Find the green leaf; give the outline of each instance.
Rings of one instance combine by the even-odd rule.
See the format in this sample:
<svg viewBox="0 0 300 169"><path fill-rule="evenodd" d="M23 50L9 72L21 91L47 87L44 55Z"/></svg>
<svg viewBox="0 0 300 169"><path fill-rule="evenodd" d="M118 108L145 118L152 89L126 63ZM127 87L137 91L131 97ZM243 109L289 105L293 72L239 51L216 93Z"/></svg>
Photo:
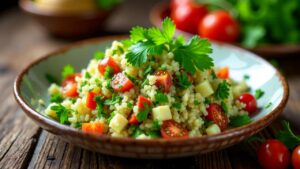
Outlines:
<svg viewBox="0 0 300 169"><path fill-rule="evenodd" d="M172 104L172 108L173 107L179 110L181 109L181 103L180 102L176 102Z"/></svg>
<svg viewBox="0 0 300 169"><path fill-rule="evenodd" d="M55 111L58 118L61 124L65 124L68 120L69 114L70 114L72 110L70 109L65 108L65 107L60 104L56 105L55 105L49 108L54 111Z"/></svg>
<svg viewBox="0 0 300 169"><path fill-rule="evenodd" d="M111 99L105 100L104 104L107 105L113 105L120 102L121 100L121 96L117 95L118 94L113 94Z"/></svg>
<svg viewBox="0 0 300 169"><path fill-rule="evenodd" d="M167 40L164 35L161 31L160 29L156 28L151 28L148 30L148 34L156 45L160 45L168 42L168 38Z"/></svg>
<svg viewBox="0 0 300 169"><path fill-rule="evenodd" d="M112 76L114 72L113 73L113 68L109 67L111 66L107 66L105 67L104 78L106 79L110 79Z"/></svg>
<svg viewBox="0 0 300 169"><path fill-rule="evenodd" d="M137 120L140 122L145 121L147 118L150 111L150 107L147 103L143 103L143 109L138 112L137 115Z"/></svg>
<svg viewBox="0 0 300 169"><path fill-rule="evenodd" d="M228 114L228 108L227 104L223 101L221 101L221 106L225 113Z"/></svg>
<svg viewBox="0 0 300 169"><path fill-rule="evenodd" d="M267 109L270 108L273 104L274 103L270 102L263 108Z"/></svg>
<svg viewBox="0 0 300 169"><path fill-rule="evenodd" d="M265 92L260 89L257 89L255 92L255 97L257 100L261 98L265 93Z"/></svg>
<svg viewBox="0 0 300 169"><path fill-rule="evenodd" d="M95 52L94 57L94 59L98 60L102 60L105 56L106 55L102 52L100 51L96 51L98 52Z"/></svg>
<svg viewBox="0 0 300 169"><path fill-rule="evenodd" d="M183 89L185 89L189 88L192 84L187 73L184 71L180 72L182 73L176 72L175 74L177 78L176 85Z"/></svg>
<svg viewBox="0 0 300 169"><path fill-rule="evenodd" d="M69 64L65 66L62 71L62 76L64 80L66 77L71 75L74 74L74 70L73 66L72 66Z"/></svg>
<svg viewBox="0 0 300 169"><path fill-rule="evenodd" d="M130 37L133 42L137 42L142 41L145 39L146 39L146 34L147 30L141 27L134 27L130 32Z"/></svg>
<svg viewBox="0 0 300 169"><path fill-rule="evenodd" d="M63 96L59 93L58 93L51 95L50 100L51 103L60 103L64 100Z"/></svg>
<svg viewBox="0 0 300 169"><path fill-rule="evenodd" d="M131 137L136 138L142 134L143 134L143 131L140 129L141 128L135 125L131 125L133 126L130 126L129 130L133 131L132 132Z"/></svg>
<svg viewBox="0 0 300 169"><path fill-rule="evenodd" d="M97 96L93 99L95 99L95 101L97 104L96 108L97 112L97 118L106 118L106 113L104 111L104 104L103 97L101 96Z"/></svg>
<svg viewBox="0 0 300 169"><path fill-rule="evenodd" d="M252 121L248 114L244 114L246 115L236 116L234 116L230 118L230 126L234 127L238 127L251 123Z"/></svg>
<svg viewBox="0 0 300 169"><path fill-rule="evenodd" d="M283 130L280 130L275 136L276 138L282 142L290 149L292 149L296 147L296 146L300 144L300 135L298 135L294 134L290 127L290 125L287 121L283 121L282 126L283 124Z"/></svg>
<svg viewBox="0 0 300 169"><path fill-rule="evenodd" d="M198 70L204 70L212 68L214 66L213 61L214 60L207 55L213 52L212 51L210 43L205 39L201 39L197 36L194 36L187 44L179 47L174 50L174 59L182 66L183 66L184 70L193 74Z"/></svg>
<svg viewBox="0 0 300 169"><path fill-rule="evenodd" d="M229 85L227 81L225 80L221 82L218 86L215 92L214 96L216 99L223 100L228 98L229 96Z"/></svg>
<svg viewBox="0 0 300 169"><path fill-rule="evenodd" d="M166 94L159 92L158 91L155 95L155 102L159 103L160 104L168 103L169 99L168 101L168 96Z"/></svg>
<svg viewBox="0 0 300 169"><path fill-rule="evenodd" d="M169 41L171 41L173 38L176 28L176 27L173 21L168 17L166 17L163 22L162 25L163 30L165 38Z"/></svg>
<svg viewBox="0 0 300 169"><path fill-rule="evenodd" d="M110 122L115 115L116 113L115 112L111 112L108 118L107 117L107 122L110 123Z"/></svg>
<svg viewBox="0 0 300 169"><path fill-rule="evenodd" d="M121 0L96 0L96 4L101 8L108 10L112 8L121 2Z"/></svg>
<svg viewBox="0 0 300 169"><path fill-rule="evenodd" d="M249 80L250 78L250 76L246 74L243 76L244 81L245 80Z"/></svg>
<svg viewBox="0 0 300 169"><path fill-rule="evenodd" d="M151 65L148 65L143 72L143 76L146 77L153 72L153 69Z"/></svg>

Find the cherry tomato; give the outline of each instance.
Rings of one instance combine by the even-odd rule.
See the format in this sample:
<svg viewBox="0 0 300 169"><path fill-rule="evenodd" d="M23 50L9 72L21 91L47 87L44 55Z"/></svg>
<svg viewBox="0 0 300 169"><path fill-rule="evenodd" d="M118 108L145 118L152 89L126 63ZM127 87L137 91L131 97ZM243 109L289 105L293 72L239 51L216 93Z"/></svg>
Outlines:
<svg viewBox="0 0 300 169"><path fill-rule="evenodd" d="M90 123L82 123L82 131L90 133L99 134L103 134L104 130L104 124L100 122L92 122Z"/></svg>
<svg viewBox="0 0 300 169"><path fill-rule="evenodd" d="M221 79L225 80L229 78L229 67L225 66L226 67L219 68L217 72L217 76Z"/></svg>
<svg viewBox="0 0 300 169"><path fill-rule="evenodd" d="M183 5L177 6L177 7L172 9L171 13L171 17L176 25L177 28L184 31L197 34L198 26L202 21L205 16L208 12L208 9L203 5L196 4L192 1L190 0L190 2Z"/></svg>
<svg viewBox="0 0 300 169"><path fill-rule="evenodd" d="M128 77L122 73L119 73L113 76L115 77L112 78L111 87L115 90L113 91L120 92L124 92L129 91L132 87L133 89L134 85Z"/></svg>
<svg viewBox="0 0 300 169"><path fill-rule="evenodd" d="M223 109L222 110L221 106L215 103L212 103L208 106L207 110L208 114L206 118L211 121L212 121L220 127L221 131L223 131L228 128L228 118L225 113Z"/></svg>
<svg viewBox="0 0 300 169"><path fill-rule="evenodd" d="M183 6L189 3L191 0L171 0L170 7L171 10L173 10L177 8L178 7Z"/></svg>
<svg viewBox="0 0 300 169"><path fill-rule="evenodd" d="M219 10L221 11L216 11L209 14L205 16L199 26L198 32L201 37L205 37L209 39L218 41L227 42L234 42L238 39L239 33L239 25L237 21L226 11L225 11Z"/></svg>
<svg viewBox="0 0 300 169"><path fill-rule="evenodd" d="M98 70L103 76L104 74L107 66L111 67L113 70L114 74L118 73L122 70L121 69L117 63L116 63L114 59L110 57L107 57L103 59L103 61L102 59L98 65Z"/></svg>
<svg viewBox="0 0 300 169"><path fill-rule="evenodd" d="M141 95L138 97L137 104L138 109L143 110L144 108L144 104L147 104L149 107L151 105L151 101L145 97Z"/></svg>
<svg viewBox="0 0 300 169"><path fill-rule="evenodd" d="M300 145L298 146L293 150L292 157L292 164L294 168L295 169L300 169Z"/></svg>
<svg viewBox="0 0 300 169"><path fill-rule="evenodd" d="M155 75L157 79L156 80L156 86L158 87L162 87L163 91L163 92L167 93L170 92L170 89L172 85L172 78L170 74L166 71L160 70L161 71L157 71L155 74Z"/></svg>
<svg viewBox="0 0 300 169"><path fill-rule="evenodd" d="M63 81L61 85L62 87L62 94L66 97L77 97L79 95L77 91L77 82L75 80L76 77L80 77L81 75L78 73L74 73L74 74L67 76Z"/></svg>
<svg viewBox="0 0 300 169"><path fill-rule="evenodd" d="M179 138L188 138L189 131L188 133L188 131L185 127L178 123L173 120L165 120L167 121L163 121L163 123L161 127L161 133L162 137L166 139Z"/></svg>
<svg viewBox="0 0 300 169"><path fill-rule="evenodd" d="M250 113L255 113L257 110L257 104L256 100L254 96L248 93L244 93L246 94L242 94L238 99L242 104L243 102L246 106L245 109L248 113L252 114Z"/></svg>
<svg viewBox="0 0 300 169"><path fill-rule="evenodd" d="M97 105L96 101L95 100L96 95L97 97L96 93L92 92L88 92L86 100L86 106L91 109L94 110L96 109Z"/></svg>
<svg viewBox="0 0 300 169"><path fill-rule="evenodd" d="M135 114L132 114L129 120L129 124L134 125L138 125L139 123L139 122Z"/></svg>
<svg viewBox="0 0 300 169"><path fill-rule="evenodd" d="M289 163L289 158L290 156L289 151L285 145L281 142L277 140L273 139L268 139L270 140L266 140L263 144L261 144L258 150L258 160L261 166L265 169L284 169L288 167Z"/></svg>

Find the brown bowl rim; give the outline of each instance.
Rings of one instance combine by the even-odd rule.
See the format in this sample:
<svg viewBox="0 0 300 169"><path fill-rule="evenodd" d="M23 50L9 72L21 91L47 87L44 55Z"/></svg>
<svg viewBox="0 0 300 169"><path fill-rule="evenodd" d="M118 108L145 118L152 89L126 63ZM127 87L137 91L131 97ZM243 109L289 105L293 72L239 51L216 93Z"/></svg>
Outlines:
<svg viewBox="0 0 300 169"><path fill-rule="evenodd" d="M30 14L42 16L53 17L76 17L89 18L93 16L103 15L103 13L109 12L116 8L114 8L106 10L104 9L99 8L98 10L85 11L79 12L67 12L51 11L43 10L36 6L32 0L19 0L19 5L22 10Z"/></svg>
<svg viewBox="0 0 300 169"><path fill-rule="evenodd" d="M96 135L85 133L78 129L73 128L69 126L60 124L60 123L47 117L36 111L31 107L26 102L21 95L21 91L20 86L22 80L25 74L27 74L32 67L49 58L50 57L55 57L59 54L63 53L71 49L89 44L102 43L113 40L120 40L125 38L129 36L106 36L108 37L95 38L81 41L68 45L59 49L31 62L30 64L26 66L16 78L14 82L14 94L15 98L18 103L28 116L34 120L42 124L48 128L51 128L53 133L67 133L69 135L86 139L86 140L103 142L104 141L108 141L112 143L121 144L145 145L152 146L172 146L189 145L199 143L219 142L227 139L245 135L245 134L250 133L255 129L261 129L268 125L281 113L287 102L289 94L289 88L286 80L280 72L274 67L262 58L260 58L256 55L257 58L264 61L277 71L277 75L283 86L283 97L278 106L272 111L269 114L258 120L249 124L236 128L229 129L219 134L214 135L210 136L205 135L205 136L194 137L183 139L145 139L123 138L113 137L105 135ZM241 48L226 44L225 45L234 47L239 49L245 52L249 52ZM221 45L223 43L218 43ZM53 128L55 131L53 132Z"/></svg>
<svg viewBox="0 0 300 169"><path fill-rule="evenodd" d="M235 43L231 45L233 45L249 50L253 52L256 52L260 54L264 54L264 57L273 57L285 55L287 54L300 53L300 43L293 44L285 43L287 44L281 43L283 44L277 43L273 43L262 44L253 48L244 47L239 43ZM170 8L167 2L158 2L151 8L149 18L152 24L159 27L162 21L161 15L163 11ZM185 34L189 36L194 36L194 34L180 30L177 29L176 31L181 34Z"/></svg>

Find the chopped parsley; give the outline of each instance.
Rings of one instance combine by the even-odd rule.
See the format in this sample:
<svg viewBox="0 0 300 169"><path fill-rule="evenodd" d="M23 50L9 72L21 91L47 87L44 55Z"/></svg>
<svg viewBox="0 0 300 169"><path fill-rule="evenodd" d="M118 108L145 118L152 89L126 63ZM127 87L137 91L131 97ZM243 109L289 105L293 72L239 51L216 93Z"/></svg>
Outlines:
<svg viewBox="0 0 300 169"><path fill-rule="evenodd" d="M125 73L126 77L130 80L135 84L138 84L138 79L131 75L126 72Z"/></svg>
<svg viewBox="0 0 300 169"><path fill-rule="evenodd" d="M129 127L129 130L132 131L131 137L132 136L134 138L136 138L142 134L143 134L143 132L137 125L133 125Z"/></svg>
<svg viewBox="0 0 300 169"><path fill-rule="evenodd" d="M161 104L168 103L169 99L168 101L168 96L165 94L161 92L157 92L155 95L155 102Z"/></svg>
<svg viewBox="0 0 300 169"><path fill-rule="evenodd" d="M250 78L250 76L246 74L243 76L244 81L245 80L249 80Z"/></svg>
<svg viewBox="0 0 300 169"><path fill-rule="evenodd" d="M82 127L82 123L80 122L76 122L74 127L77 128L81 128Z"/></svg>
<svg viewBox="0 0 300 169"><path fill-rule="evenodd" d="M59 119L59 120L61 124L65 124L65 122L67 122L69 115L70 114L72 110L70 109L65 108L65 107L60 104L52 106L51 105L51 110L55 111L58 119Z"/></svg>
<svg viewBox="0 0 300 169"><path fill-rule="evenodd" d="M97 112L97 118L104 118L106 117L106 113L104 111L104 106L103 97L101 96L97 96L94 98L97 104L96 108Z"/></svg>
<svg viewBox="0 0 300 169"><path fill-rule="evenodd" d="M139 112L137 114L137 120L140 122L145 121L147 118L150 111L150 107L147 103L143 103L143 107L141 111L140 109Z"/></svg>
<svg viewBox="0 0 300 169"><path fill-rule="evenodd" d="M145 133L152 138L159 138L161 137L160 130L161 126L159 124L158 120L154 120L152 123L152 125L150 129L148 129L150 130Z"/></svg>
<svg viewBox="0 0 300 169"><path fill-rule="evenodd" d="M129 102L127 102L127 107L129 108L133 108L133 103Z"/></svg>
<svg viewBox="0 0 300 169"><path fill-rule="evenodd" d="M216 99L223 100L228 98L229 96L229 83L225 80L221 82L218 86L215 92L214 96Z"/></svg>
<svg viewBox="0 0 300 169"><path fill-rule="evenodd" d="M100 51L96 51L98 52L95 52L94 57L94 59L98 60L102 60L105 56L106 55L102 52Z"/></svg>
<svg viewBox="0 0 300 169"><path fill-rule="evenodd" d="M120 55L124 53L124 49L122 47L118 46L117 45L117 49L113 50L112 53L113 55L117 54Z"/></svg>
<svg viewBox="0 0 300 169"><path fill-rule="evenodd" d="M209 98L205 98L204 103L206 105L207 105L211 104L211 100Z"/></svg>
<svg viewBox="0 0 300 169"><path fill-rule="evenodd" d="M263 108L267 109L271 107L272 106L272 102L270 102Z"/></svg>
<svg viewBox="0 0 300 169"><path fill-rule="evenodd" d="M228 108L227 104L223 101L221 102L221 106L225 113L228 114Z"/></svg>
<svg viewBox="0 0 300 169"><path fill-rule="evenodd" d="M113 73L113 68L109 67L111 66L107 66L105 67L104 78L106 79L110 79L112 77Z"/></svg>
<svg viewBox="0 0 300 169"><path fill-rule="evenodd" d="M74 67L69 64L65 66L62 71L62 76L64 80L66 77L71 75L74 74L75 70L74 72Z"/></svg>
<svg viewBox="0 0 300 169"><path fill-rule="evenodd" d="M172 108L173 107L179 110L181 109L181 103L179 102L175 102L172 104Z"/></svg>
<svg viewBox="0 0 300 169"><path fill-rule="evenodd" d="M147 78L141 85L142 89L145 85L149 85L149 80Z"/></svg>
<svg viewBox="0 0 300 169"><path fill-rule="evenodd" d="M107 117L107 122L110 123L110 122L115 115L116 113L115 112L111 112L108 118Z"/></svg>
<svg viewBox="0 0 300 169"><path fill-rule="evenodd" d="M105 87L109 90L113 90L113 88L111 86L111 80L108 80L106 86Z"/></svg>
<svg viewBox="0 0 300 169"><path fill-rule="evenodd" d="M113 94L111 99L109 99L105 100L104 104L107 105L113 105L120 102L121 100L121 96L117 95L118 94Z"/></svg>
<svg viewBox="0 0 300 169"><path fill-rule="evenodd" d="M200 102L198 100L194 100L194 105L197 105L195 106L200 105Z"/></svg>
<svg viewBox="0 0 300 169"><path fill-rule="evenodd" d="M91 76L89 72L85 72L85 77L86 79L90 79L91 77Z"/></svg>
<svg viewBox="0 0 300 169"><path fill-rule="evenodd" d="M298 145L300 144L300 135L297 135L291 130L290 125L287 121L283 121L282 126L283 124L283 130L281 130L275 134L275 137L286 145L289 149L293 149L294 148Z"/></svg>
<svg viewBox="0 0 300 169"><path fill-rule="evenodd" d="M256 99L260 99L264 94L265 92L260 89L257 89L255 92L255 97Z"/></svg>
<svg viewBox="0 0 300 169"><path fill-rule="evenodd" d="M151 65L148 65L145 69L143 73L143 76L146 77L153 72L153 69Z"/></svg>
<svg viewBox="0 0 300 169"><path fill-rule="evenodd" d="M252 121L249 115L247 114L239 116L234 116L230 118L230 126L234 127L238 127L251 123Z"/></svg>
<svg viewBox="0 0 300 169"><path fill-rule="evenodd" d="M182 73L176 72L176 74L175 74L177 79L176 84L178 86L183 89L186 89L192 85L192 84L187 73L184 71L180 72Z"/></svg>
<svg viewBox="0 0 300 169"><path fill-rule="evenodd" d="M57 94L52 94L50 98L50 102L53 103L60 103L64 100L63 96L59 93L55 93Z"/></svg>
<svg viewBox="0 0 300 169"><path fill-rule="evenodd" d="M211 70L211 74L210 74L212 78L213 79L217 79L217 76L214 70Z"/></svg>

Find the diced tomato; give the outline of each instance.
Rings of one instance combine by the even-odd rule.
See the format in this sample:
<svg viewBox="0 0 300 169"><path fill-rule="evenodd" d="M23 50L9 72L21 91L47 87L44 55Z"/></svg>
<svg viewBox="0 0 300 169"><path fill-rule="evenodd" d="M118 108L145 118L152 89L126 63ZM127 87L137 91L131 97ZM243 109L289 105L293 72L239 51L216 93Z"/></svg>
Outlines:
<svg viewBox="0 0 300 169"><path fill-rule="evenodd" d="M115 75L112 79L111 86L114 90L114 91L119 92L124 92L129 91L132 87L133 89L134 85L130 79L125 75L123 73L119 73Z"/></svg>
<svg viewBox="0 0 300 169"><path fill-rule="evenodd" d="M163 121L163 123L161 127L161 133L162 137L166 139L179 138L188 138L188 131L185 127L178 123L173 120L165 120L167 121Z"/></svg>
<svg viewBox="0 0 300 169"><path fill-rule="evenodd" d="M77 91L77 82L75 80L76 77L80 77L82 75L78 73L74 73L74 74L67 76L63 81L61 87L62 85L62 94L66 97L77 97L79 95Z"/></svg>
<svg viewBox="0 0 300 169"><path fill-rule="evenodd" d="M104 132L104 124L100 122L92 122L90 123L82 123L82 131L90 133L99 134L103 134Z"/></svg>
<svg viewBox="0 0 300 169"><path fill-rule="evenodd" d="M97 94L93 92L89 92L87 95L86 104L87 107L93 110L95 110L97 106L97 104L95 100L96 95Z"/></svg>
<svg viewBox="0 0 300 169"><path fill-rule="evenodd" d="M132 114L129 120L129 124L134 125L138 125L139 123L139 122L135 114Z"/></svg>
<svg viewBox="0 0 300 169"><path fill-rule="evenodd" d="M98 70L103 76L106 70L107 65L108 66L113 69L113 73L115 74L121 72L121 70L120 66L116 63L114 59L110 57L107 57L102 60L100 62L98 66Z"/></svg>
<svg viewBox="0 0 300 169"><path fill-rule="evenodd" d="M169 72L162 70L158 71L155 73L156 79L157 77L156 82L156 86L158 87L162 87L163 91L163 92L167 93L170 92L170 89L172 85L172 78Z"/></svg>
<svg viewBox="0 0 300 169"><path fill-rule="evenodd" d="M222 131L223 131L228 128L228 118L225 113L223 109L222 110L221 106L215 103L211 103L208 107L207 110L208 114L206 118L211 121L212 121L219 126Z"/></svg>
<svg viewBox="0 0 300 169"><path fill-rule="evenodd" d="M221 79L225 80L229 78L229 67L225 66L226 67L222 67L217 70L217 76Z"/></svg>
<svg viewBox="0 0 300 169"><path fill-rule="evenodd" d="M257 110L257 103L255 97L249 93L244 93L246 94L242 94L238 99L240 102L245 104L246 105L245 110L250 114L255 113Z"/></svg>
<svg viewBox="0 0 300 169"><path fill-rule="evenodd" d="M151 105L151 101L145 97L141 95L138 97L137 105L139 109L143 110L144 108L144 104L147 104L149 107Z"/></svg>

